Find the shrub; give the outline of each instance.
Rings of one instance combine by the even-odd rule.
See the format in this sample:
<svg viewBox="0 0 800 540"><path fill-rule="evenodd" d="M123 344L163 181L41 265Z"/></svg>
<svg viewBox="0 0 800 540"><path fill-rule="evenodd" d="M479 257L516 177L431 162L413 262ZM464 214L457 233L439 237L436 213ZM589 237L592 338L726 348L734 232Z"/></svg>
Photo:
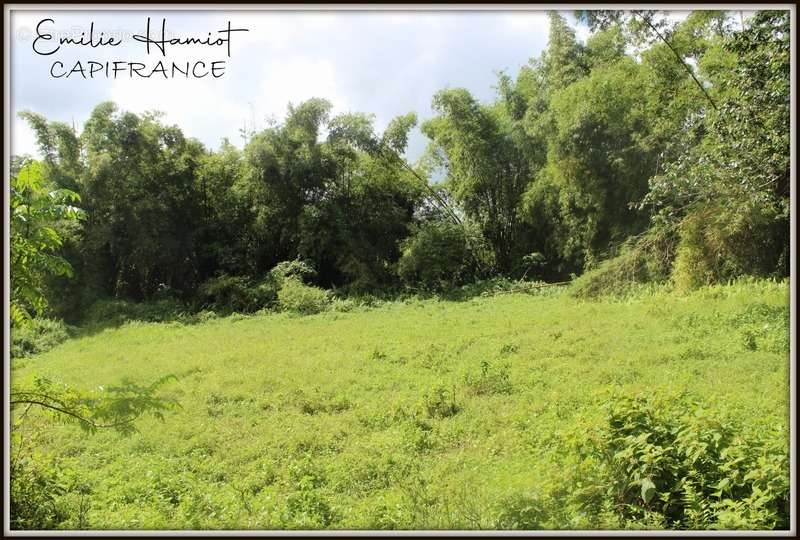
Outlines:
<svg viewBox="0 0 800 540"><path fill-rule="evenodd" d="M688 291L707 284L723 283L740 276L749 275L755 276L786 275L786 261L779 241L780 233L774 217L767 208L749 207L734 213L712 206L706 206L698 209L684 218L680 224L680 241L671 278L679 291Z"/></svg>
<svg viewBox="0 0 800 540"><path fill-rule="evenodd" d="M193 315L190 320L194 323L203 323L215 320L219 316L213 311L205 310L201 310Z"/></svg>
<svg viewBox="0 0 800 540"><path fill-rule="evenodd" d="M140 303L117 299L105 299L94 302L83 318L82 323L86 326L116 326L130 321L161 322L174 320L183 316L187 307L175 299L166 299Z"/></svg>
<svg viewBox="0 0 800 540"><path fill-rule="evenodd" d="M444 418L452 416L458 413L460 409L455 400L455 390L446 388L445 386L439 385L424 394L418 405L418 410L430 418Z"/></svg>
<svg viewBox="0 0 800 540"><path fill-rule="evenodd" d="M320 413L334 414L348 410L351 406L350 400L345 396L340 394L326 393L321 393L318 391L311 395L306 395L301 392L298 396L298 408L304 414L312 415Z"/></svg>
<svg viewBox="0 0 800 540"><path fill-rule="evenodd" d="M398 276L408 285L435 291L445 290L465 282L475 276L471 263L473 259L464 230L452 223L435 221L426 223L416 229L401 245L402 254L397 267Z"/></svg>
<svg viewBox="0 0 800 540"><path fill-rule="evenodd" d="M361 307L357 301L349 298L340 298L332 297L330 304L330 308L332 311L344 313L353 311Z"/></svg>
<svg viewBox="0 0 800 540"><path fill-rule="evenodd" d="M42 464L38 464L27 456L11 460L10 483L10 525L11 529L43 530L56 528L70 517L58 501L59 497L65 493L62 476L57 468Z"/></svg>
<svg viewBox="0 0 800 540"><path fill-rule="evenodd" d="M310 263L298 259L290 261L283 261L277 264L270 272L270 276L280 284L286 279L293 278L303 282L307 282L307 280L315 276L316 272Z"/></svg>
<svg viewBox="0 0 800 540"><path fill-rule="evenodd" d="M481 362L481 370L477 375L469 374L465 375L465 382L468 388L476 395L503 394L507 394L511 393L513 389L510 380L509 370L508 366L493 367L489 361L485 360Z"/></svg>
<svg viewBox="0 0 800 540"><path fill-rule="evenodd" d="M433 435L433 426L427 421L418 417L412 417L403 422L402 427L402 445L408 450L419 453L426 452L433 449L436 445Z"/></svg>
<svg viewBox="0 0 800 540"><path fill-rule="evenodd" d="M33 318L26 324L14 326L11 331L11 348L10 353L12 358L21 358L45 352L64 341L69 337L68 327L60 320Z"/></svg>
<svg viewBox="0 0 800 540"><path fill-rule="evenodd" d="M680 233L680 241L672 274L672 279L677 289L681 291L688 291L704 285L712 284L736 273L723 253L723 241L715 227L708 221L711 217L703 212L697 212L686 217L681 224Z"/></svg>
<svg viewBox="0 0 800 540"><path fill-rule="evenodd" d="M588 271L574 281L570 292L575 298L592 298L607 295L623 295L635 289L637 284L666 282L669 277L675 254L676 235L670 230L653 229L642 235L630 238L619 247L615 256L606 260L594 269Z"/></svg>
<svg viewBox="0 0 800 540"><path fill-rule="evenodd" d="M449 290L441 294L441 298L454 301L465 301L480 296L485 297L508 293L522 293L539 296L550 296L560 294L565 289L565 285L537 281L513 280L501 277L479 280Z"/></svg>
<svg viewBox="0 0 800 540"><path fill-rule="evenodd" d="M364 515L365 523L364 528L371 530L392 530L413 529L413 523L412 525L413 516L408 508L399 503L390 504L383 500L379 502L369 505Z"/></svg>
<svg viewBox="0 0 800 540"><path fill-rule="evenodd" d="M283 525L287 528L304 529L319 529L328 527L336 518L335 514L326 498L322 494L320 490L326 482L324 472L313 460L306 456L305 458L291 462L288 468L289 478L296 490L287 497L285 510L282 516Z"/></svg>
<svg viewBox="0 0 800 540"><path fill-rule="evenodd" d="M294 277L291 277L284 280L278 293L278 304L283 311L292 311L304 314L314 314L324 311L329 305L331 300L328 291L315 287L303 284L300 280Z"/></svg>
<svg viewBox="0 0 800 540"><path fill-rule="evenodd" d="M261 281L254 281L244 277L223 275L209 280L200 285L198 299L205 306L222 313L248 313L257 311L274 305L277 299L278 282L271 274Z"/></svg>
<svg viewBox="0 0 800 540"><path fill-rule="evenodd" d="M538 498L518 493L507 497L501 501L495 525L495 528L501 530L537 530L547 528L544 524L548 516L547 510Z"/></svg>
<svg viewBox="0 0 800 540"><path fill-rule="evenodd" d="M662 402L647 398L621 398L608 404L608 427L603 433L600 451L608 476L606 486L624 523L662 523L665 527L683 529L781 529L789 526L789 497L788 452L785 433L764 431L748 434L724 416L712 413L684 396L676 400Z"/></svg>

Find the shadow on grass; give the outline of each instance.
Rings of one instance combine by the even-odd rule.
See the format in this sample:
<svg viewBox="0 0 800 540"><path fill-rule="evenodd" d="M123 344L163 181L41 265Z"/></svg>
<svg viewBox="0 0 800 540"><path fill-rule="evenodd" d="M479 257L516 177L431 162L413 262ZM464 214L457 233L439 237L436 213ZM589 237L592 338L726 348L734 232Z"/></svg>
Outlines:
<svg viewBox="0 0 800 540"><path fill-rule="evenodd" d="M143 302L133 302L116 299L98 300L70 329L70 337L75 338L90 336L131 323L177 323L183 325L193 325L220 318L241 318L272 313L282 313L277 306L269 306L258 311L238 312L227 310L216 310L208 306L198 306L172 299ZM565 283L551 283L492 279L440 291L401 289L382 291L377 294L349 294L341 290L334 290L331 303L328 311L350 312L373 309L391 303L399 302L435 300L449 302L465 302L478 298L506 294L531 294L543 296L557 294L565 289Z"/></svg>

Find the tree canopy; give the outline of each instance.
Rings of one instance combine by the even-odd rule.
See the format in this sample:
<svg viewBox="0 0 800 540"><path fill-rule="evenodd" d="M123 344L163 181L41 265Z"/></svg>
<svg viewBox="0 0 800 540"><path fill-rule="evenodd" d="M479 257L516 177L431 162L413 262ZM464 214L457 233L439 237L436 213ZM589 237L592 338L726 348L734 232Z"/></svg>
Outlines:
<svg viewBox="0 0 800 540"><path fill-rule="evenodd" d="M242 150L225 141L212 151L154 113L132 114L105 102L96 107L80 132L32 112L21 113L37 135L42 161L18 160L12 175L12 289L18 318L46 311L47 297L55 314L78 313L99 298L115 297L139 301L162 297L195 298L203 284L227 275L258 283L281 261L303 260L315 269L314 284L351 292L443 287L491 276L559 280L591 270L642 235L669 239L673 279L688 285L724 280L739 275L787 275L789 254L789 19L786 11L760 11L745 22L720 11L694 12L678 24L653 11L590 11L577 14L593 31L583 44L561 14L550 12L549 46L514 75L498 73L496 99L484 104L463 88L442 89L431 98L434 115L419 124L430 148L418 163L409 163L403 155L418 118L415 113L398 116L379 134L372 116L358 111L332 116L332 104L320 98L289 105L285 118L251 135Z"/></svg>

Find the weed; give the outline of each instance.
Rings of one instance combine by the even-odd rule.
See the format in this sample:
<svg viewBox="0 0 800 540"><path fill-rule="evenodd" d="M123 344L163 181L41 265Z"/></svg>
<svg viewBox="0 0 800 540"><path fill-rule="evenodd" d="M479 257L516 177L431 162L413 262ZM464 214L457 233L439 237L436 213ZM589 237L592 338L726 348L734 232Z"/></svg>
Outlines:
<svg viewBox="0 0 800 540"><path fill-rule="evenodd" d="M504 365L499 367L494 367L488 360L482 360L481 365L480 372L475 375L468 373L465 377L465 383L472 393L476 395L507 394L511 393L513 389L510 379L510 373L509 366Z"/></svg>
<svg viewBox="0 0 800 540"><path fill-rule="evenodd" d="M125 377L135 381L152 380L170 372L180 376L163 390L182 404L161 421L145 417L136 423L141 431L128 441L108 432L85 438L77 425L53 425L49 415L31 410L24 419L25 431L12 430L11 510L14 528L170 529L319 528L362 529L496 528L523 529L765 529L786 528L789 505L789 282L741 280L729 284L704 287L677 298L666 288L589 302L561 294L501 294L460 301L425 299L379 303L341 313L303 318L277 313L223 317L196 326L151 322L78 333L54 348L11 363L11 388L28 386L37 377L49 377L87 391ZM13 425L26 414L22 407L12 410Z"/></svg>
<svg viewBox="0 0 800 540"><path fill-rule="evenodd" d="M424 393L419 403L418 408L423 414L430 418L446 418L457 414L460 410L460 406L456 404L455 392L455 388L449 388L443 385L438 385Z"/></svg>

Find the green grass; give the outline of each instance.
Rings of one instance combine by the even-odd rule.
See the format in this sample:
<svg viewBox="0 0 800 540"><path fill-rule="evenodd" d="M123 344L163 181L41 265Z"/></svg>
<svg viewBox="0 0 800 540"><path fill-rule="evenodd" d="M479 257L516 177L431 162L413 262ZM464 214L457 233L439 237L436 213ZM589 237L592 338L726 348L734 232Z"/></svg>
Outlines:
<svg viewBox="0 0 800 540"><path fill-rule="evenodd" d="M160 392L182 404L162 421L146 417L137 422L139 433L126 437L103 431L88 437L74 425L47 424L38 459L51 459L88 487L90 504L84 525L99 529L450 528L471 529L504 526L501 518L515 500L553 499L561 513L543 521L560 529L616 526L576 507L571 492L590 482L596 459L576 449L607 423L604 405L617 396L652 396L668 400L683 392L733 419L744 433L789 429L789 284L760 281L705 288L683 297L660 288L625 300L579 301L563 293L507 294L453 303L433 300L400 302L347 313L329 312L304 317L287 314L233 316L190 325L175 323L134 323L65 342L45 354L13 362L12 384L23 387L36 374L86 389L128 378L146 384L168 373L178 377Z"/></svg>

